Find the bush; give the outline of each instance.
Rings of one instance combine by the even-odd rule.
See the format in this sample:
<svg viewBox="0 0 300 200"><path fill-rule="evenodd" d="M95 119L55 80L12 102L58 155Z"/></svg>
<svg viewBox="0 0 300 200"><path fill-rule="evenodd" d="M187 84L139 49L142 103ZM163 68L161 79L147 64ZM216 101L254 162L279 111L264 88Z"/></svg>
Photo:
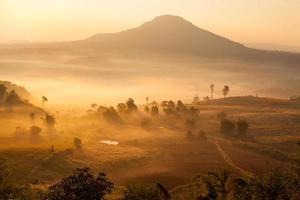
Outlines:
<svg viewBox="0 0 300 200"><path fill-rule="evenodd" d="M221 121L225 120L227 116L226 112L221 112L217 114L217 118L220 122Z"/></svg>
<svg viewBox="0 0 300 200"><path fill-rule="evenodd" d="M225 135L233 135L235 129L235 125L234 121L228 120L229 119L225 119L221 121L220 128L220 132Z"/></svg>
<svg viewBox="0 0 300 200"><path fill-rule="evenodd" d="M31 126L30 129L30 138L32 142L37 142L41 141L41 138L40 134L42 130L40 127L36 126Z"/></svg>
<svg viewBox="0 0 300 200"><path fill-rule="evenodd" d="M111 193L114 184L109 181L104 173L100 173L96 176L91 173L90 169L86 168L82 169L76 169L73 174L69 177L65 178L60 182L54 185L49 188L49 193L46 198L46 200L103 200L105 195Z"/></svg>
<svg viewBox="0 0 300 200"><path fill-rule="evenodd" d="M157 191L154 186L150 185L140 184L135 184L133 185L129 185L126 190L124 194L124 196L122 200L161 200L161 199L158 192Z"/></svg>
<svg viewBox="0 0 300 200"><path fill-rule="evenodd" d="M239 136L245 136L247 132L249 127L249 123L245 120L243 119L239 119L237 123L236 122L237 128L237 132Z"/></svg>
<svg viewBox="0 0 300 200"><path fill-rule="evenodd" d="M73 142L76 150L81 150L82 148L82 143L81 139L80 139L76 137L76 139L75 137Z"/></svg>

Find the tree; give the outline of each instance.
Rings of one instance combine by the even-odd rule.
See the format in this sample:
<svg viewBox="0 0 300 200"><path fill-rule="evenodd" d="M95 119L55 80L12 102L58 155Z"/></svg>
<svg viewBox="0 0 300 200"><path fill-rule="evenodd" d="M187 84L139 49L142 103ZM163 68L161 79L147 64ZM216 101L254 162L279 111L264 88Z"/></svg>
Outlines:
<svg viewBox="0 0 300 200"><path fill-rule="evenodd" d="M119 103L117 107L118 112L121 113L125 113L126 112L126 108L127 108L126 104L122 103Z"/></svg>
<svg viewBox="0 0 300 200"><path fill-rule="evenodd" d="M75 149L77 150L81 150L82 148L82 142L80 138L75 137L73 142L74 144Z"/></svg>
<svg viewBox="0 0 300 200"><path fill-rule="evenodd" d="M89 168L84 168L82 169L76 169L71 176L65 178L60 182L54 185L49 188L49 193L46 198L46 200L103 200L105 195L111 193L113 187L113 183L109 181L104 173L100 173L96 176L91 172Z"/></svg>
<svg viewBox="0 0 300 200"><path fill-rule="evenodd" d="M144 110L148 115L150 112L150 108L147 106L146 107L145 105Z"/></svg>
<svg viewBox="0 0 300 200"><path fill-rule="evenodd" d="M236 124L237 126L237 131L238 135L243 136L245 136L247 132L249 127L249 123L245 120L243 119L239 119Z"/></svg>
<svg viewBox="0 0 300 200"><path fill-rule="evenodd" d="M220 126L220 132L225 135L232 135L234 131L235 127L235 123L233 121L226 119L225 119L221 121Z"/></svg>
<svg viewBox="0 0 300 200"><path fill-rule="evenodd" d="M41 99L42 99L43 109L44 107L45 102L48 102L48 98L46 96L42 96Z"/></svg>
<svg viewBox="0 0 300 200"><path fill-rule="evenodd" d="M7 92L7 89L5 85L1 84L0 87L0 104L4 102L5 96Z"/></svg>
<svg viewBox="0 0 300 200"><path fill-rule="evenodd" d="M30 112L32 113L29 113L29 117L32 123L33 122L34 122L36 115L34 112Z"/></svg>
<svg viewBox="0 0 300 200"><path fill-rule="evenodd" d="M91 106L91 108L95 111L96 111L97 105L96 103L92 103Z"/></svg>
<svg viewBox="0 0 300 200"><path fill-rule="evenodd" d="M18 94L14 91L16 90L11 90L7 95L6 99L6 103L9 108L12 108L13 106L22 104L22 101Z"/></svg>
<svg viewBox="0 0 300 200"><path fill-rule="evenodd" d="M229 86L225 85L222 91L224 96L224 98L226 98L230 90Z"/></svg>
<svg viewBox="0 0 300 200"><path fill-rule="evenodd" d="M215 88L214 84L212 84L210 85L211 95L211 100L213 100L214 86Z"/></svg>
<svg viewBox="0 0 300 200"><path fill-rule="evenodd" d="M45 121L46 125L50 128L53 128L54 124L55 126L56 121L54 116L47 113L45 115Z"/></svg>
<svg viewBox="0 0 300 200"><path fill-rule="evenodd" d="M106 109L107 110L103 112L103 117L104 117L106 121L113 123L118 123L118 124L122 122L122 120L117 112L113 107L108 107L110 108Z"/></svg>
<svg viewBox="0 0 300 200"><path fill-rule="evenodd" d="M42 130L40 127L36 126L31 126L30 129L30 138L32 142L38 142L42 139L41 138L40 134Z"/></svg>
<svg viewBox="0 0 300 200"><path fill-rule="evenodd" d="M129 98L126 103L127 107L127 112L129 113L133 113L131 112L137 111L137 106L135 104L134 100L131 98Z"/></svg>
<svg viewBox="0 0 300 200"><path fill-rule="evenodd" d="M151 114L152 116L156 116L159 115L159 108L156 106L152 106L151 109Z"/></svg>

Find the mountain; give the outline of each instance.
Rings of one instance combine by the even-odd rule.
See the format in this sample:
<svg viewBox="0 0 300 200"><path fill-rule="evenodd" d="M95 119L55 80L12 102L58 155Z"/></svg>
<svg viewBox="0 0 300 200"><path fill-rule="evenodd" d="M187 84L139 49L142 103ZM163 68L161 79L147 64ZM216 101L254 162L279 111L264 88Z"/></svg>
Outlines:
<svg viewBox="0 0 300 200"><path fill-rule="evenodd" d="M102 34L97 34L87 39L79 41L73 42L71 46L78 45L82 48L95 49L102 51L127 52L125 53L133 52L146 53L153 52L161 54L181 54L194 56L215 58L216 57L235 59L272 62L279 63L299 64L300 60L300 54L287 52L262 50L249 48L241 44L225 38L200 28L194 25L190 22L178 16L164 15L155 18L151 21L145 23L139 27L116 33Z"/></svg>
<svg viewBox="0 0 300 200"><path fill-rule="evenodd" d="M206 58L213 59L218 58L225 59L277 64L284 66L288 65L298 67L300 62L300 54L290 52L266 50L250 48L236 42L195 26L190 22L178 16L164 15L155 18L151 21L145 23L138 27L124 31L115 33L98 33L89 38L81 40L64 42L50 43L26 44L20 45L0 46L0 52L4 52L9 55L8 51L14 55L18 54L20 56L26 54L38 55L38 57L56 55L75 55L81 58L85 57L92 57L103 56L106 54L112 55L141 56L146 57L154 54L161 56L171 56L172 59L175 56L190 56L196 58Z"/></svg>
<svg viewBox="0 0 300 200"><path fill-rule="evenodd" d="M121 49L150 51L163 52L161 51L170 52L183 53L199 55L203 55L230 54L245 50L245 46L214 34L199 28L180 17L167 15L157 17L153 20L145 23L139 27L118 33L110 34L97 34L83 41L85 44L93 46L94 45L103 48L117 48Z"/></svg>

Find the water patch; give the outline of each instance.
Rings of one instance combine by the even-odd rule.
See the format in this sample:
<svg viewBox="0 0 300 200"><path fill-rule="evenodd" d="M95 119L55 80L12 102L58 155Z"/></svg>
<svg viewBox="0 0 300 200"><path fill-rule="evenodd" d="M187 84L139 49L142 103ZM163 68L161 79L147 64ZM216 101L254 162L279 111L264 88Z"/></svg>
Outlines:
<svg viewBox="0 0 300 200"><path fill-rule="evenodd" d="M118 141L106 140L101 140L100 143L110 145L114 145L115 146L119 145L119 142Z"/></svg>

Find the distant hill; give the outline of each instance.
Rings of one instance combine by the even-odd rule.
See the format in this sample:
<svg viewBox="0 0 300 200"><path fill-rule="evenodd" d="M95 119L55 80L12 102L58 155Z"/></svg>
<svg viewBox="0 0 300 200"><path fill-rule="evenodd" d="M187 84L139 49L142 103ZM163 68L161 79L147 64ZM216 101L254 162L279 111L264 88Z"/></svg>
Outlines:
<svg viewBox="0 0 300 200"><path fill-rule="evenodd" d="M277 106L281 107L281 106L285 107L285 106L289 107L293 107L295 106L300 107L300 101L295 100L281 99L263 97L247 96L233 96L235 97L230 97L217 99L206 101L201 102L201 104L220 105L228 105L235 106L233 105L240 106Z"/></svg>
<svg viewBox="0 0 300 200"><path fill-rule="evenodd" d="M200 28L194 25L181 17L169 15L163 15L155 18L151 21L145 23L139 27L116 33L106 34L97 34L87 39L69 43L73 47L80 46L80 48L96 49L100 51L107 50L118 52L153 52L167 54L178 54L214 58L223 58L247 60L252 60L262 62L280 62L298 65L300 62L300 54L276 51L259 50L246 47L243 45L215 34Z"/></svg>
<svg viewBox="0 0 300 200"><path fill-rule="evenodd" d="M18 95L25 101L27 100L28 102L32 97L32 95L27 91L25 87L19 86L9 81L6 81L0 80L0 85L4 85L9 91L11 90L15 90Z"/></svg>
<svg viewBox="0 0 300 200"><path fill-rule="evenodd" d="M138 27L115 33L98 33L89 38L83 40L51 43L24 44L4 45L0 46L0 51L5 55L16 55L20 56L26 54L51 56L52 55L68 55L70 54L81 57L101 57L107 54L111 55L140 56L146 57L151 55L168 56L172 58L175 56L190 56L196 58L206 58L213 59L217 58L234 60L251 61L262 63L266 62L274 64L291 65L298 67L300 62L300 54L280 51L262 50L247 47L239 43L215 34L206 30L200 28L194 25L190 22L178 16L164 15L155 18L151 21L145 23Z"/></svg>

